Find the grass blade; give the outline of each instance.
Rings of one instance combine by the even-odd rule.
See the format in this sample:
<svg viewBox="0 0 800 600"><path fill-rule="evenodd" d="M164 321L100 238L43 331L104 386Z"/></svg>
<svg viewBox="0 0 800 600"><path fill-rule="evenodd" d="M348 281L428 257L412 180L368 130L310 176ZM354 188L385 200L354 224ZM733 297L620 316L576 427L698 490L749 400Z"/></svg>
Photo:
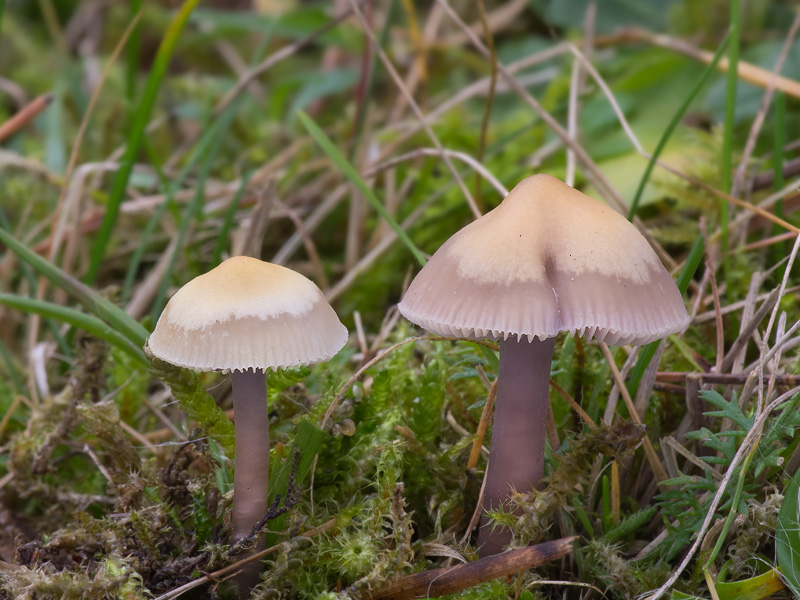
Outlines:
<svg viewBox="0 0 800 600"><path fill-rule="evenodd" d="M643 193L652 171L667 142L688 108L712 73L716 70L718 64L726 47L730 34L728 33L720 44L712 60L705 69L666 127L649 161L640 181L629 211L628 219L632 220L636 214Z"/></svg>
<svg viewBox="0 0 800 600"><path fill-rule="evenodd" d="M729 194L732 190L733 139L735 124L735 114L737 95L741 13L739 0L730 0L730 40L728 46L728 66L726 84L726 94L725 117L723 136L722 161L722 191ZM721 251L723 271L727 282L730 278L730 260L728 256L729 244L729 206L726 200L720 199L720 208Z"/></svg>
<svg viewBox="0 0 800 600"><path fill-rule="evenodd" d="M773 189L777 191L783 188L785 184L783 172L784 164L784 150L786 127L786 94L778 90L775 97L773 156L773 170L774 176L773 185ZM775 256L778 261L787 254L785 243L781 242L775 246ZM782 219L785 217L784 211L784 203L782 199L776 202L774 208L774 215ZM773 229L773 235L779 235L781 231L777 225Z"/></svg>
<svg viewBox="0 0 800 600"><path fill-rule="evenodd" d="M105 341L130 355L143 366L147 367L149 363L145 357L143 350L126 337L122 335L98 318L81 312L77 310L48 302L4 293L0 293L0 304L23 312L37 314L43 317L55 319L81 329L94 336Z"/></svg>
<svg viewBox="0 0 800 600"><path fill-rule="evenodd" d="M294 475L294 484L302 489L303 482L308 475L316 457L322 446L328 434L307 419L302 419L299 424L294 440L288 448L284 449L282 462L270 466L271 473L269 485L270 504L274 501L276 495L280 494L281 498L286 498L290 476ZM284 514L270 522L269 532L281 532L285 527L288 514ZM277 543L278 536L268 532L267 545ZM300 453L299 463L295 464L294 459L295 451Z"/></svg>
<svg viewBox="0 0 800 600"><path fill-rule="evenodd" d="M104 217L92 250L86 282L90 284L95 282L120 209L136 157L141 147L146 127L159 90L179 36L189 16L200 0L186 0L168 27L153 63L152 69L130 131L124 155L120 162L120 167L114 178Z"/></svg>
<svg viewBox="0 0 800 600"><path fill-rule="evenodd" d="M775 546L777 563L788 588L793 592L796 598L800 593L800 505L797 500L800 496L800 477L796 474L789 481L784 493L784 499L779 512L776 529Z"/></svg>
<svg viewBox="0 0 800 600"><path fill-rule="evenodd" d="M5 364L11 378L16 393L24 396L26 392L24 384L18 372L17 368L9 351L5 344L0 341L0 356Z"/></svg>
<svg viewBox="0 0 800 600"><path fill-rule="evenodd" d="M149 335L148 331L139 323L118 307L98 294L93 290L67 274L58 267L37 254L20 242L4 229L0 228L0 243L4 244L23 261L58 287L68 293L79 302L90 312L107 323L138 347L142 347Z"/></svg>
<svg viewBox="0 0 800 600"><path fill-rule="evenodd" d="M246 189L253 172L251 171L242 177L241 184L230 204L226 213L222 227L217 238L217 242L214 250L209 268L215 268L221 261L221 256L226 244L229 233L233 225L235 213Z"/></svg>
<svg viewBox="0 0 800 600"><path fill-rule="evenodd" d="M346 158L316 123L304 111L299 111L298 115L302 123L312 137L336 166L357 188L397 234L399 238L408 248L422 267L426 264L426 259L406 233L378 199L370 188Z"/></svg>
<svg viewBox="0 0 800 600"><path fill-rule="evenodd" d="M226 133L233 119L238 103L234 102L222 114L212 127L208 145L205 149L199 175L196 184L196 192L191 202L187 205L178 234L176 243L152 307L152 317L155 322L163 309L172 274L179 253L183 247L183 243L193 222L198 219L201 214L204 195L205 183L208 177L212 164L220 149Z"/></svg>
<svg viewBox="0 0 800 600"><path fill-rule="evenodd" d="M126 96L130 118L132 123L135 110L136 88L136 83L139 64L141 23L139 21L130 34L126 50L126 73L125 88ZM130 0L129 10L131 20L136 19L142 5L142 0Z"/></svg>
<svg viewBox="0 0 800 600"><path fill-rule="evenodd" d="M209 128L206 124L205 132L193 149L181 171L166 186L166 199L156 209L140 235L138 245L129 262L123 287L122 297L124 303L128 300L149 240L158 225L162 222L162 218L165 212L173 207L174 201L174 196L181 187L188 176L195 168L199 160L201 160L215 138L217 127L213 125ZM166 177L162 180L167 181Z"/></svg>

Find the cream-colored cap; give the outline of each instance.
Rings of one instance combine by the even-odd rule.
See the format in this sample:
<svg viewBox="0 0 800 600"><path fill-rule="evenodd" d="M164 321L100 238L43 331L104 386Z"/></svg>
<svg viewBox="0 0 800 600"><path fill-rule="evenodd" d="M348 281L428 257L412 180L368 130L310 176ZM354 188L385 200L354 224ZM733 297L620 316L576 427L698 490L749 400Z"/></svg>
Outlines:
<svg viewBox="0 0 800 600"><path fill-rule="evenodd" d="M640 232L616 211L570 187L554 177L540 173L521 181L497 208L463 228L441 246L411 284L398 309L409 320L436 334L459 337L504 339L510 336L546 339L564 331L613 344L645 344L685 328L689 321L683 301L672 279Z"/></svg>
<svg viewBox="0 0 800 600"><path fill-rule="evenodd" d="M333 357L347 342L347 331L317 286L307 278L287 268L244 256L236 256L225 261L212 270L190 281L174 294L165 308L148 343L155 356L170 363L200 371L280 368L311 364Z"/></svg>

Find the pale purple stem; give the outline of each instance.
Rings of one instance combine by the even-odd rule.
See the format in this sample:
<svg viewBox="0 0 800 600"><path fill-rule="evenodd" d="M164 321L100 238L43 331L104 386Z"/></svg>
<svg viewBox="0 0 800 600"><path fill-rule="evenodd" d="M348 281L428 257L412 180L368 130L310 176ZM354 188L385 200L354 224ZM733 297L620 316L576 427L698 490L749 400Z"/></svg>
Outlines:
<svg viewBox="0 0 800 600"><path fill-rule="evenodd" d="M233 542L237 542L251 533L252 529L266 515L268 508L269 459L269 423L267 403L267 390L264 370L232 371L231 376L233 391L235 435L234 482L233 515L232 520ZM254 561L245 566L245 572L237 578L242 597L248 597L250 590L258 581L260 562ZM262 533L258 538L255 551L265 548L265 537Z"/></svg>
<svg viewBox="0 0 800 600"><path fill-rule="evenodd" d="M550 369L555 343L555 337L542 341L535 339L531 342L511 337L500 342L500 355L497 393L487 478L483 503L484 509L494 509L507 504L512 488L526 493L539 482L543 474L547 411L549 400L549 385ZM492 525L484 516L479 533L479 556L484 557L499 553L512 539L511 531L507 528L498 526L492 532Z"/></svg>

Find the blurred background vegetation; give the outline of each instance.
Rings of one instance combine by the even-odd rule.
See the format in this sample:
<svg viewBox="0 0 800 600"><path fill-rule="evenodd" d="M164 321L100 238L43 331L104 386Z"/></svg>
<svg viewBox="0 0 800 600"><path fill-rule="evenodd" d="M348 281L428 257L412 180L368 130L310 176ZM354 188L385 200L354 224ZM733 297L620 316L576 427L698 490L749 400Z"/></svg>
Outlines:
<svg viewBox="0 0 800 600"><path fill-rule="evenodd" d="M219 414L230 409L229 385L224 377L151 367L139 348L173 291L230 255L248 254L293 268L317 282L352 333L348 347L329 364L269 375L273 475L288 502L286 515L271 524L273 547L254 598L368 597L400 577L476 558L469 527L487 458L468 465L471 448L485 442L478 426L497 371L493 345L425 339L400 346L353 376L387 348L418 333L393 309L419 265L411 249L430 254L478 212L492 209L520 179L537 172L551 173L626 213L631 207L677 279L680 273L693 325L641 360L634 348L614 350L614 365L638 383L628 386L670 480L657 482L636 436L625 435L631 416L600 347L582 340L559 339L553 366L552 417L545 490L519 494L527 518L514 523L519 545L576 536L571 557L492 581L477 576L456 598L631 598L664 585L666 598L789 598L800 584L800 542L794 474L800 462L796 429L798 282L792 249L798 229L800 50L797 5L789 0L450 0L220 1L0 0L0 293L0 593L9 598L160 597L242 558L225 533L233 468ZM185 597L231 597L222 575L185 592ZM289 481L295 452L318 457L313 473L300 467L294 486ZM594 425L578 414L564 396L581 406ZM647 167L657 146L663 166Z"/></svg>

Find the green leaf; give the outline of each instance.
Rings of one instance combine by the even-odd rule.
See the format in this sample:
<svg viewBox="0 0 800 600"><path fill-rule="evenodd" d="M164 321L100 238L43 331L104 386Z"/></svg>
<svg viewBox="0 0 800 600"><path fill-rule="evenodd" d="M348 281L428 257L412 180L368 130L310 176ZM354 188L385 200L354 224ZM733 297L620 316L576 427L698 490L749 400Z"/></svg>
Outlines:
<svg viewBox="0 0 800 600"><path fill-rule="evenodd" d="M785 588L778 570L773 568L766 573L741 581L726 583L718 583L715 585L719 600L760 600L768 597Z"/></svg>
<svg viewBox="0 0 800 600"><path fill-rule="evenodd" d="M670 596L671 600L706 600L700 597L687 594L674 590L673 590Z"/></svg>
<svg viewBox="0 0 800 600"><path fill-rule="evenodd" d="M178 39L189 17L199 0L186 0L169 25L153 62L150 74L130 131L124 154L120 162L120 167L114 178L104 217L92 250L87 278L88 283L93 283L96 279L120 209L136 159L145 136L145 132L155 101Z"/></svg>
<svg viewBox="0 0 800 600"><path fill-rule="evenodd" d="M306 109L309 105L318 100L334 94L343 92L351 88L358 82L359 74L355 68L341 68L328 70L322 78L318 72L312 72L304 75L305 82L295 97L288 111L290 115Z"/></svg>
<svg viewBox="0 0 800 600"><path fill-rule="evenodd" d="M211 537L213 525L213 520L206 506L206 499L204 491L197 491L192 495L193 507L193 511L192 515L196 538L201 546L208 542Z"/></svg>
<svg viewBox="0 0 800 600"><path fill-rule="evenodd" d="M300 484L305 478L308 473L316 455L320 449L327 434L307 419L302 419L299 424L296 436L290 447L284 450L285 458L280 465L276 465L272 472L270 480L270 499L274 500L277 493L285 497L289 479L293 466L293 455L296 448L300 451L300 460L295 477L296 484Z"/></svg>
<svg viewBox="0 0 800 600"><path fill-rule="evenodd" d="M706 401L722 410L716 411L708 411L704 413L708 416L717 417L725 417L736 423L743 432L749 431L753 426L755 420L754 416L749 418L742 412L734 395L730 402L718 393L711 390L702 390L699 395Z"/></svg>
<svg viewBox="0 0 800 600"><path fill-rule="evenodd" d="M295 485L300 486L307 476L322 445L327 435L324 431L311 422L308 418L303 418L300 422L293 442L283 452L284 460L279 464L271 465L271 473L269 487L270 505L279 493L282 498L286 497L289 481L294 465L294 457L296 450L301 454L295 475ZM283 531L288 513L285 513L270 522L269 531L274 532ZM280 538L268 532L266 545L271 546L278 542Z"/></svg>
<svg viewBox="0 0 800 600"><path fill-rule="evenodd" d="M649 161L636 192L629 211L628 218L632 219L636 214L641 198L652 171L667 142L691 103L710 76L715 70L718 63L727 44L730 33L728 33L719 45L711 63L707 66L691 91L684 100L665 129Z"/></svg>
<svg viewBox="0 0 800 600"><path fill-rule="evenodd" d="M800 597L800 504L797 499L800 494L800 478L796 473L785 490L782 504L778 517L776 529L776 554L777 562L787 586L796 597Z"/></svg>
<svg viewBox="0 0 800 600"><path fill-rule="evenodd" d="M20 311L37 314L47 318L52 318L71 325L107 342L123 351L135 359L143 366L147 367L149 364L141 348L133 344L129 339L122 335L98 318L70 308L48 302L18 296L10 294L0 293L0 304Z"/></svg>
<svg viewBox="0 0 800 600"><path fill-rule="evenodd" d="M657 506L651 506L647 508L636 512L624 518L616 525L605 533L602 539L609 543L615 543L633 534L640 528L650 522L653 518L657 510Z"/></svg>
<svg viewBox="0 0 800 600"><path fill-rule="evenodd" d="M121 309L63 271L58 267L31 250L4 229L0 227L0 241L4 244L24 262L61 289L69 294L84 306L87 310L106 322L137 346L142 347L149 335L148 331L139 323Z"/></svg>

